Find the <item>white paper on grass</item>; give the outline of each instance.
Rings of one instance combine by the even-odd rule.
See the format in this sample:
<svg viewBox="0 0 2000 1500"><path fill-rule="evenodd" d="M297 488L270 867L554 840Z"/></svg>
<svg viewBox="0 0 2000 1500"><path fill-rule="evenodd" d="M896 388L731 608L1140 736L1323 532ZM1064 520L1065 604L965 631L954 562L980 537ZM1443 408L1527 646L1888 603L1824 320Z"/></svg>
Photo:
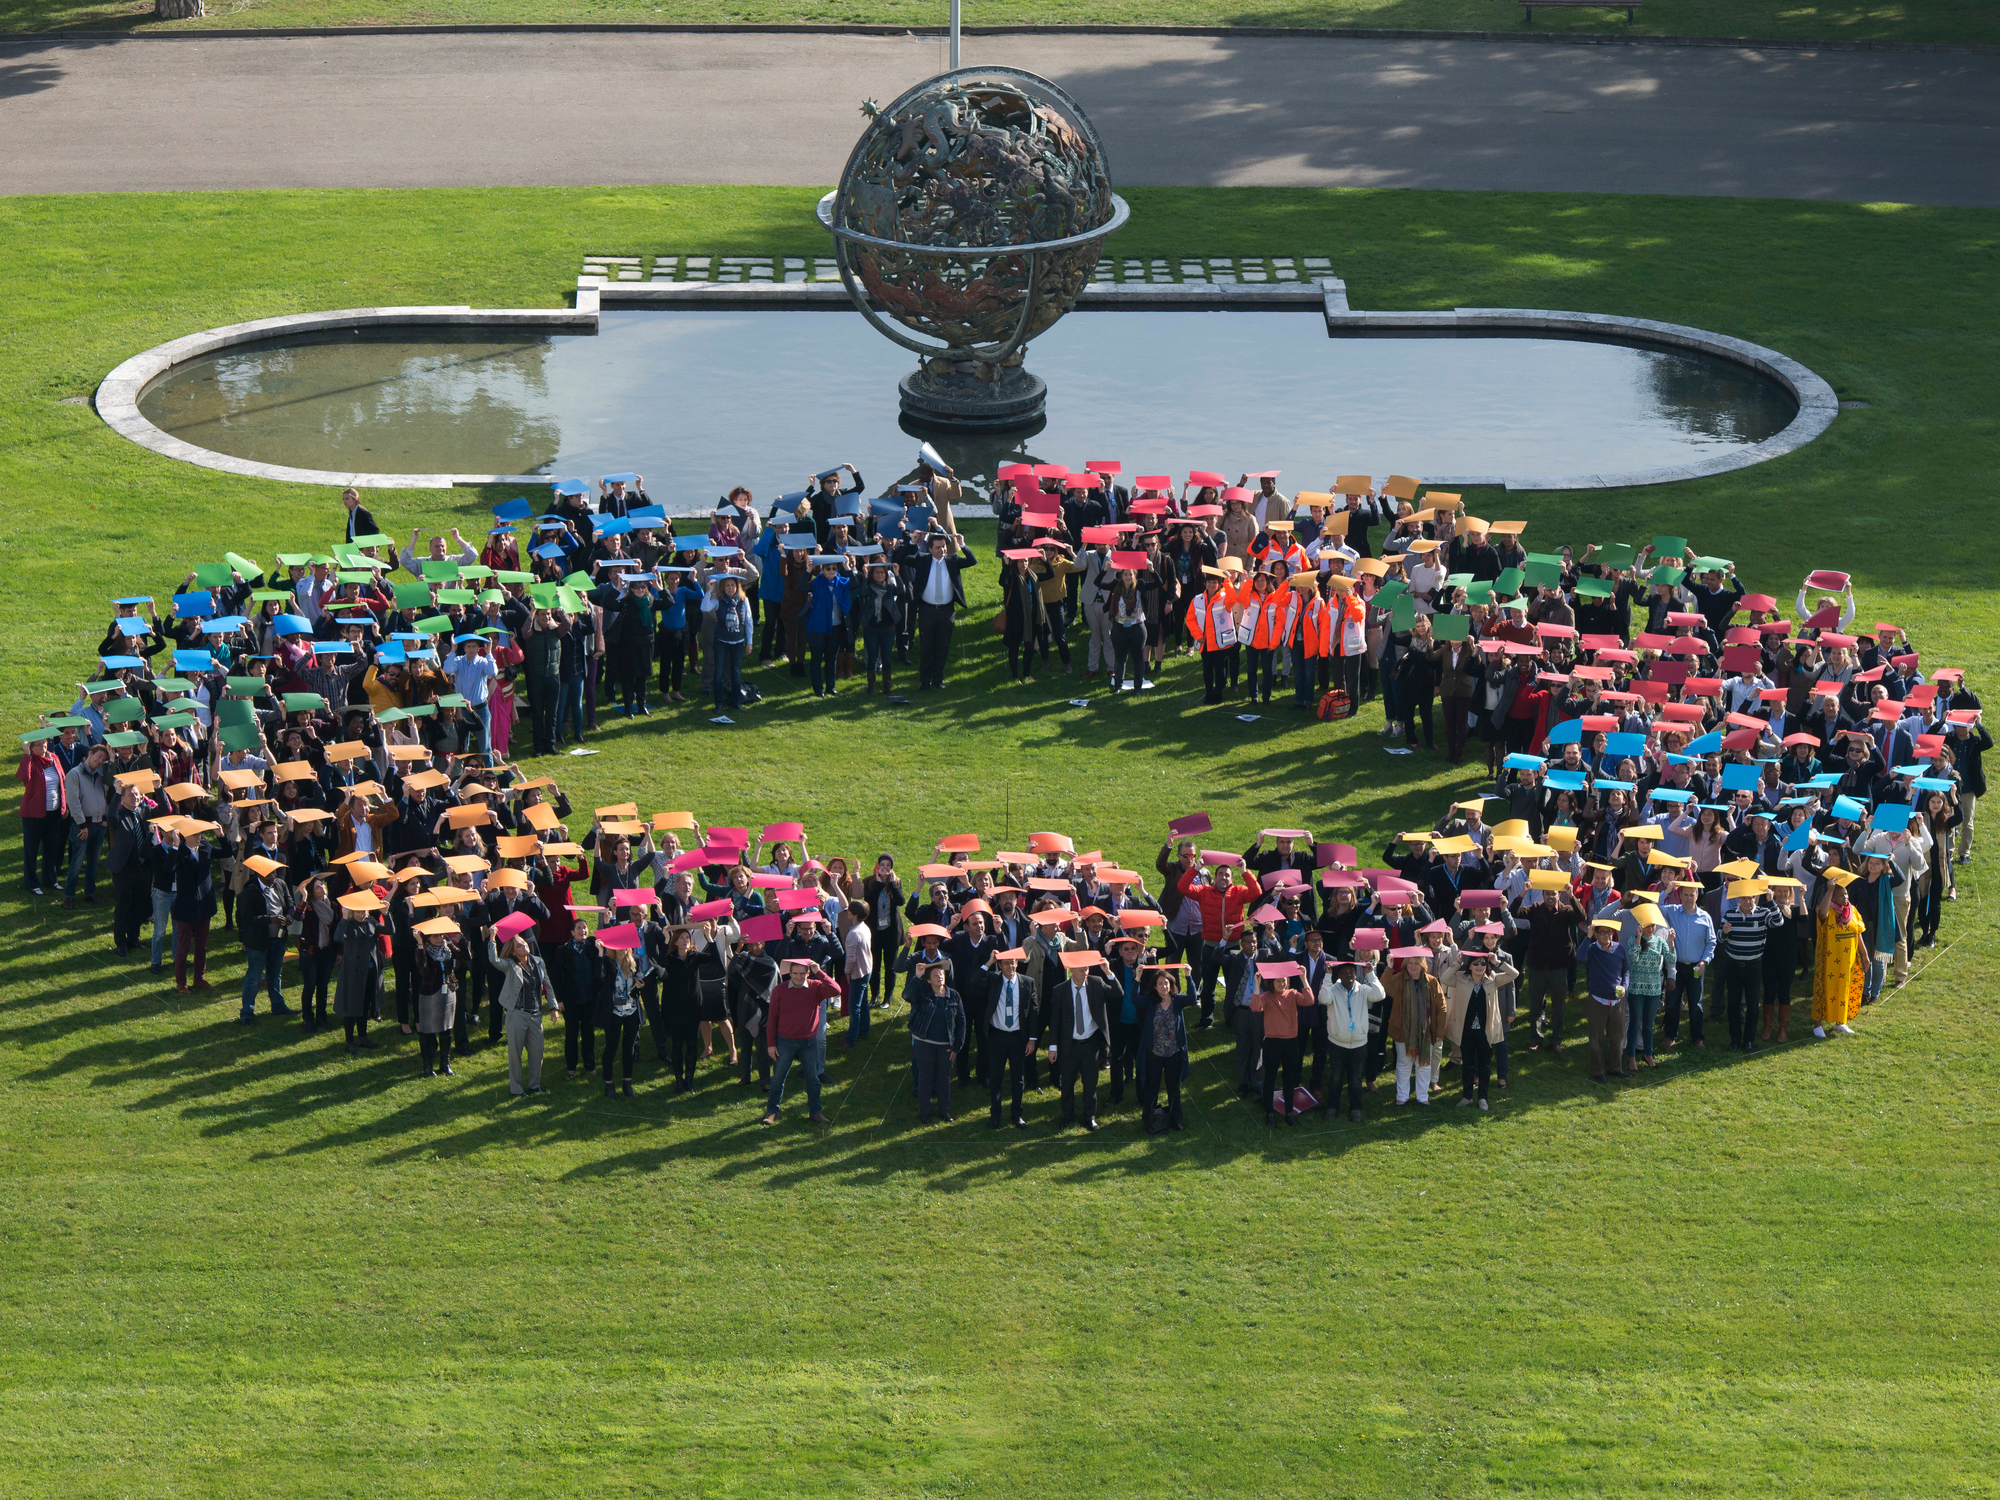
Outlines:
<svg viewBox="0 0 2000 1500"><path fill-rule="evenodd" d="M1405 747L1384 747L1386 753L1399 756L1415 754L1412 749Z"/></svg>
<svg viewBox="0 0 2000 1500"><path fill-rule="evenodd" d="M714 724L729 725L733 725L734 720L727 716L715 716L708 721Z"/></svg>
<svg viewBox="0 0 2000 1500"><path fill-rule="evenodd" d="M1258 722L1261 716L1253 714L1240 714L1235 717L1241 722L1250 723Z"/></svg>
<svg viewBox="0 0 2000 1500"><path fill-rule="evenodd" d="M1082 708L1087 708L1091 706L1091 700L1086 698L1067 700L1070 706Z"/></svg>
<svg viewBox="0 0 2000 1500"><path fill-rule="evenodd" d="M598 749L578 746L568 750L567 754L571 756L586 756L598 754Z"/></svg>

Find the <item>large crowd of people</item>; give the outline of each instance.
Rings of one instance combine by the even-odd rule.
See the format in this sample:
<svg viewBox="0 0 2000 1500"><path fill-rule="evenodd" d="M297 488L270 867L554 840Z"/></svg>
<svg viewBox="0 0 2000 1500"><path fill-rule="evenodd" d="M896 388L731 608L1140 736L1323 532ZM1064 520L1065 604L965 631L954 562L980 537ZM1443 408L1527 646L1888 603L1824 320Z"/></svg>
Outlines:
<svg viewBox="0 0 2000 1500"><path fill-rule="evenodd" d="M1518 524L1470 517L1459 496L1364 476L1287 496L1271 474L1120 477L1119 465L1010 467L998 476L1000 634L1016 678L1055 657L1122 690L1151 685L1171 652L1201 657L1204 700L1270 699L1282 678L1298 708L1341 719L1379 698L1385 736L1461 758L1477 739L1490 782L1377 856L1303 829L1261 829L1241 852L1211 847L1209 818L1189 812L1128 865L1052 831L983 857L977 833L943 835L931 849L815 859L798 823L727 829L631 801L580 817L553 778L514 765L517 709L537 757L581 740L601 715L679 700L693 672L725 715L754 698L744 663L778 661L828 695L852 672L886 693L915 649L919 691L945 683L973 556L958 528L959 482L928 448L913 471L872 501L848 464L760 511L734 489L698 536L680 536L634 475L558 485L546 511L504 504L479 548L452 529L397 547L349 490L338 543L261 562L231 554L185 575L171 597L119 596L76 701L26 734L19 769L26 889L96 905L99 863L109 875L113 953L203 992L215 917L246 953L239 1017L255 1025L259 994L312 1032L337 1019L349 1054L377 1047L388 1006L432 1077L480 1041L505 1045L512 1091L541 1091L544 1016L560 1015L565 1073L632 1092L643 1033L665 1084L685 1091L714 1057L778 1119L794 1062L816 1121L833 1035L858 1045L883 1007L907 1018L919 1116L951 1119L954 1086L984 1088L992 1124L1026 1125L1024 1092L1056 1084L1062 1122L1096 1130L1101 1077L1114 1105L1133 1092L1146 1130L1180 1128L1190 1026L1231 1032L1237 1092L1277 1123L1310 1109L1357 1119L1384 1072L1398 1104L1427 1105L1447 1067L1479 1110L1509 1084L1509 1029L1524 1008L1526 1046L1556 1054L1582 1025L1591 1079L1634 1076L1664 1047L1705 1047L1712 1008L1738 1051L1791 1040L1795 990L1816 1038L1840 1035L1936 938L1971 846L1989 736L1970 686L1890 622L1859 624L1848 578L1813 571L1786 607L1680 537L1528 553Z"/></svg>

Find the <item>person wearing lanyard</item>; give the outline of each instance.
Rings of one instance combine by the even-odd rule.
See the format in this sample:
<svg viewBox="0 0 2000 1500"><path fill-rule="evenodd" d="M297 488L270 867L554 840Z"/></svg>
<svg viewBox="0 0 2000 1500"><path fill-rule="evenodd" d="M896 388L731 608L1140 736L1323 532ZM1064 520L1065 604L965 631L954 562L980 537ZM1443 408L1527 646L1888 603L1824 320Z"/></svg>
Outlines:
<svg viewBox="0 0 2000 1500"><path fill-rule="evenodd" d="M1358 1123L1362 1118L1362 1094L1364 1079L1364 1062L1370 1026L1370 1007L1384 1000L1384 991L1371 966L1344 961L1331 965L1318 993L1331 1055L1331 1088L1324 1100L1323 1116L1330 1121L1336 1115L1345 1085L1350 1120Z"/></svg>
<svg viewBox="0 0 2000 1500"><path fill-rule="evenodd" d="M1002 1095L1009 1073L1011 1078L1012 1123L1018 1128L1027 1128L1023 1108L1024 1063L1035 1051L1038 1014L1035 981L1019 972L1025 952L1017 947L991 956L997 972L988 977L988 1083L990 1099L990 1128L999 1129L1002 1123Z"/></svg>
<svg viewBox="0 0 2000 1500"><path fill-rule="evenodd" d="M1110 971L1110 983L1116 987L1118 996L1112 1015L1110 1046L1110 1103L1115 1106L1122 1102L1128 1078L1136 1094L1139 1088L1142 1067L1139 1055L1141 1011L1146 1003L1140 993L1139 957L1142 943L1124 935L1108 946L1115 956Z"/></svg>

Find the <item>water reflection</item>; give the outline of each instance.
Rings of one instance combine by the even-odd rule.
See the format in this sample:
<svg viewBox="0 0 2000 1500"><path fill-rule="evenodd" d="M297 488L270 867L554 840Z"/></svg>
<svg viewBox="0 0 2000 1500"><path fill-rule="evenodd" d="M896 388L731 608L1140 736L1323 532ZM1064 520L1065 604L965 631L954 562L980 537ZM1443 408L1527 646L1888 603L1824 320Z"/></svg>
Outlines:
<svg viewBox="0 0 2000 1500"><path fill-rule="evenodd" d="M849 312L632 311L607 313L597 336L329 335L233 349L177 368L145 391L140 408L160 428L207 448L265 462L351 472L592 473L639 468L653 493L679 506L705 502L736 481L765 492L798 488L811 471L852 460L876 486L908 468L914 444L898 427L895 388L907 359ZM1279 467L1286 488L1323 487L1341 472L1438 476L1612 472L1681 464L1772 436L1797 410L1781 387L1740 366L1695 355L1555 339L1330 338L1314 313L1073 313L1032 347L1031 365L1050 385L1049 413L1039 430L940 442L963 476L977 480L1013 458L1070 463L1116 457L1129 473Z"/></svg>
<svg viewBox="0 0 2000 1500"><path fill-rule="evenodd" d="M465 463L439 460L453 453L481 454L477 469L511 473L536 473L555 461L561 450L561 423L550 395L547 368L553 341L535 336L504 341L448 335L419 342L328 334L242 347L177 370L145 391L140 409L156 426L200 446L261 462L356 472L428 473L461 469Z"/></svg>

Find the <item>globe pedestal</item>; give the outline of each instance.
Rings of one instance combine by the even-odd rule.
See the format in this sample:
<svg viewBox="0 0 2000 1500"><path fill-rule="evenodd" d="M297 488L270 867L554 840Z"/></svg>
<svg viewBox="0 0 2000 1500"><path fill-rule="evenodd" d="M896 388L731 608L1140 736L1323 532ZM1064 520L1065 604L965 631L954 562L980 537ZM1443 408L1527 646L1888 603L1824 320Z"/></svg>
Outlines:
<svg viewBox="0 0 2000 1500"><path fill-rule="evenodd" d="M1047 392L1046 382L1019 366L930 359L899 382L900 408L907 421L948 430L997 430L1031 425L1041 419Z"/></svg>

